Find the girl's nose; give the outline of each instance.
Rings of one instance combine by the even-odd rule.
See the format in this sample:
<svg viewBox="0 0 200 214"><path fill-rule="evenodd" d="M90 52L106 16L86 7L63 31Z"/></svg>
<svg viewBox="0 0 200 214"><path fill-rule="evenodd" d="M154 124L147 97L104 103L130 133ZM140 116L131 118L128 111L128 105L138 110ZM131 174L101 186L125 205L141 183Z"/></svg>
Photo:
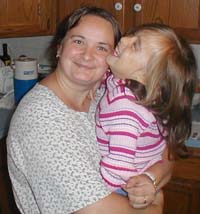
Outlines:
<svg viewBox="0 0 200 214"><path fill-rule="evenodd" d="M122 37L120 41L120 43L123 47L124 46L128 45L131 41L131 37Z"/></svg>
<svg viewBox="0 0 200 214"><path fill-rule="evenodd" d="M132 47L135 42L137 41L137 37L133 36L130 37L126 36L127 37L122 37L120 41L120 44L122 48L127 47Z"/></svg>

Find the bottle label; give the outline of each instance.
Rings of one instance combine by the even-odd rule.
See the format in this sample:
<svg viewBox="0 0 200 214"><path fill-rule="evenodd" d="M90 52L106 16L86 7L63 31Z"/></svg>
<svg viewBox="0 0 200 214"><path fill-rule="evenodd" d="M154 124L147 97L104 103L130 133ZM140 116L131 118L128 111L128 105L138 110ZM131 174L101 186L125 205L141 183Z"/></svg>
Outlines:
<svg viewBox="0 0 200 214"><path fill-rule="evenodd" d="M6 66L10 66L11 64L11 60L4 60L5 67Z"/></svg>

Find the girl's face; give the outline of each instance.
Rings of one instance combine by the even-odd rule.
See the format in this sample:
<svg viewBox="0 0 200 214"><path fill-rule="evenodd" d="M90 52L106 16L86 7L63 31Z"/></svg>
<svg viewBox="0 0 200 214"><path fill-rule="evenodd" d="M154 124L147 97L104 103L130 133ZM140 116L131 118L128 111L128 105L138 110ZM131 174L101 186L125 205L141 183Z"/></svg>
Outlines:
<svg viewBox="0 0 200 214"><path fill-rule="evenodd" d="M66 35L58 51L60 58L58 63L58 67L59 71L63 73L65 81L75 84L84 85L89 86L87 85L93 84L101 80L104 74L107 70L108 66L106 62L106 58L109 54L113 52L114 46L114 32L111 23L104 19L93 15L88 15L80 19L79 24L70 30Z"/></svg>
<svg viewBox="0 0 200 214"><path fill-rule="evenodd" d="M109 65L113 74L118 78L123 79L133 79L139 81L143 83L145 78L146 66L150 57L150 52L148 49L147 42L143 41L143 39L134 36L130 37L126 36L122 37L115 51L115 56L111 55L110 54L107 58L107 62Z"/></svg>

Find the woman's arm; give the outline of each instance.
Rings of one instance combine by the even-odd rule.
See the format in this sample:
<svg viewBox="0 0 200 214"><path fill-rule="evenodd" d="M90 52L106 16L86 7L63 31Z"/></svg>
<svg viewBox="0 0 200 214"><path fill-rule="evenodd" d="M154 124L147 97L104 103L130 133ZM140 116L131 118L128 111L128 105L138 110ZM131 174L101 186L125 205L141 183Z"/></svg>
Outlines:
<svg viewBox="0 0 200 214"><path fill-rule="evenodd" d="M154 203L144 209L136 209L131 206L126 197L121 196L117 193L113 193L99 201L80 210L74 213L77 214L123 214L162 214L163 206L163 193L159 192Z"/></svg>
<svg viewBox="0 0 200 214"><path fill-rule="evenodd" d="M167 184L171 177L173 168L174 162L169 160L168 157L168 149L166 148L163 154L163 158L162 162L159 162L150 167L147 171L148 172L156 179L156 189L155 187L152 180L147 176L143 174L135 177L132 177L128 182L126 186L124 186L124 189L128 192L129 196L130 204L131 204L138 208L144 207L150 204L154 201L156 193L159 192L162 187Z"/></svg>

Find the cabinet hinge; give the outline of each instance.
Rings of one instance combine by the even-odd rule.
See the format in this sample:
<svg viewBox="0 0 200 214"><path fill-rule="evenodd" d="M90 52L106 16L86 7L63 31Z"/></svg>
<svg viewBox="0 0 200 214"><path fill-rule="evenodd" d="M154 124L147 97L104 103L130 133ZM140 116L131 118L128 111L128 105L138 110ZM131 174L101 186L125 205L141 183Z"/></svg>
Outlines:
<svg viewBox="0 0 200 214"><path fill-rule="evenodd" d="M37 13L40 17L41 15L41 4L38 4L37 9Z"/></svg>

